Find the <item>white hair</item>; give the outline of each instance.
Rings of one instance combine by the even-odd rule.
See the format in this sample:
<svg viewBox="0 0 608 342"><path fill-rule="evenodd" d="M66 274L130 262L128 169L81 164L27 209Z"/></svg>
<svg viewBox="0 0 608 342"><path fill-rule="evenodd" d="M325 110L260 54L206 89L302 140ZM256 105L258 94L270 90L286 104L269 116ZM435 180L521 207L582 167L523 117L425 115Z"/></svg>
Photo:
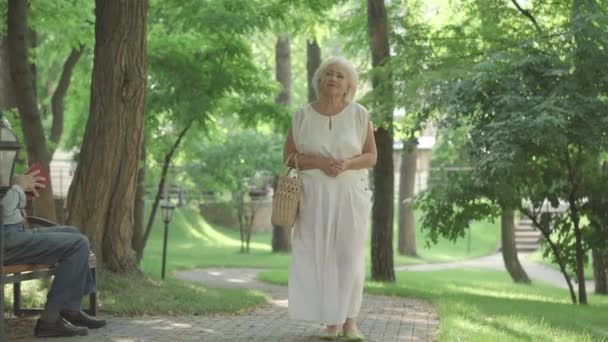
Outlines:
<svg viewBox="0 0 608 342"><path fill-rule="evenodd" d="M336 56L332 56L325 60L317 69L314 74L312 78L313 88L318 99L319 97L319 82L321 77L325 72L328 67L332 65L339 65L344 68L346 73L345 78L347 82L347 91L344 96L345 102L353 102L356 93L358 80L358 75L353 65L349 61L344 58Z"/></svg>

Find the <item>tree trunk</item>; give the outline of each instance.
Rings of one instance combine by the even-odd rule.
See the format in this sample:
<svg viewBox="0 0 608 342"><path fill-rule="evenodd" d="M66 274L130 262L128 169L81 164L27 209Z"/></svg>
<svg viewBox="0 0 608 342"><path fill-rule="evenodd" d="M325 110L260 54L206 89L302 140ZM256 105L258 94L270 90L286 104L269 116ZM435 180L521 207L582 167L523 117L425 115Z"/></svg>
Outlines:
<svg viewBox="0 0 608 342"><path fill-rule="evenodd" d="M312 79L315 71L317 70L321 63L321 50L315 38L311 40L307 40L307 73L308 95L308 102L314 102L317 97L313 86Z"/></svg>
<svg viewBox="0 0 608 342"><path fill-rule="evenodd" d="M145 179L146 143L145 137L140 150L140 159L137 180L137 185L135 197L133 234L132 241L132 247L136 254L137 263L139 264L143 256L144 244L145 201L145 188L144 183Z"/></svg>
<svg viewBox="0 0 608 342"><path fill-rule="evenodd" d="M84 50L84 44L79 47L71 50L70 54L64 63L58 84L53 93L51 101L51 105L53 117L50 138L50 140L53 144L53 150L60 140L63 131L64 121L64 101L71 79L72 73Z"/></svg>
<svg viewBox="0 0 608 342"><path fill-rule="evenodd" d="M28 63L28 57L27 50L31 31L27 29L28 2L21 0L10 0L8 4L7 19L7 33L9 52L10 73L15 91L17 106L19 111L29 164L39 162L45 171L50 175L50 161L51 157L48 150L36 99L36 81L34 75L34 69ZM39 191L40 197L33 202L35 215L55 221L56 215L51 182L50 179L47 186L44 190Z"/></svg>
<svg viewBox="0 0 608 342"><path fill-rule="evenodd" d="M161 175L155 198L152 204L150 215L146 226L141 246L140 257L143 256L143 252L152 229L158 207L161 198L164 193L166 198L166 187L165 185L169 167L173 156L175 152L178 148L182 140L193 124L193 120L190 120L185 127L179 134L174 144L165 156L161 173Z"/></svg>
<svg viewBox="0 0 608 342"><path fill-rule="evenodd" d="M371 81L374 89L381 88L385 96L383 102L389 102L376 108L384 108L383 113L378 113L382 121L374 133L377 145L378 153L377 163L374 169L374 202L372 208L372 244L371 248L372 270L372 279L382 281L395 281L392 240L393 236L394 175L393 152L392 87L390 77L375 74ZM384 0L367 0L369 42L372 56L372 67L377 67L387 62L390 57L390 52L388 40L388 23Z"/></svg>
<svg viewBox="0 0 608 342"><path fill-rule="evenodd" d="M503 207L501 211L501 228L502 248L501 248L504 264L513 281L517 283L523 283L530 284L531 282L525 271L519 262L515 240L515 230L514 213L513 209L505 208Z"/></svg>
<svg viewBox="0 0 608 342"><path fill-rule="evenodd" d="M399 234L398 239L398 250L401 255L417 256L416 243L416 232L415 219L413 207L413 200L415 187L417 164L417 147L415 142L403 142L403 151L401 160L399 189L398 212L399 217L398 224L398 230Z"/></svg>
<svg viewBox="0 0 608 342"><path fill-rule="evenodd" d="M597 249L592 249L593 264L595 287L595 294L608 294L608 261L606 257L606 253L602 251Z"/></svg>
<svg viewBox="0 0 608 342"><path fill-rule="evenodd" d="M146 26L148 5L146 0L119 1L115 0L96 0L96 9L94 64L92 76L90 113L82 145L78 166L67 198L68 222L82 229L89 238L98 257L111 272L128 272L136 269L136 258L131 246L133 228L135 197L140 149L142 140L146 82Z"/></svg>
<svg viewBox="0 0 608 342"><path fill-rule="evenodd" d="M566 263L557 244L552 241L551 233L551 229L545 229L543 225L539 221L537 215L533 215L530 211L524 208L520 208L525 215L533 222L534 227L539 230L542 234L546 242L549 246L564 278L566 281L571 298L572 304L577 304L577 297L573 287L571 279L566 269Z"/></svg>
<svg viewBox="0 0 608 342"><path fill-rule="evenodd" d="M4 37L0 37L0 111L16 107L16 99L13 86L12 81L10 74L9 55L9 50L7 38L3 36Z"/></svg>
<svg viewBox="0 0 608 342"><path fill-rule="evenodd" d="M277 99L277 103L289 105L291 101L291 56L289 35L283 34L278 37L275 50L276 54L275 58L276 64L276 79L282 85L282 89Z"/></svg>
<svg viewBox="0 0 608 342"><path fill-rule="evenodd" d="M275 55L276 67L276 79L282 86L282 90L277 99L277 103L287 106L290 104L291 96L291 61L290 42L287 34L283 34L278 37L276 45ZM272 248L273 252L289 252L291 249L291 229L273 225L272 244Z"/></svg>

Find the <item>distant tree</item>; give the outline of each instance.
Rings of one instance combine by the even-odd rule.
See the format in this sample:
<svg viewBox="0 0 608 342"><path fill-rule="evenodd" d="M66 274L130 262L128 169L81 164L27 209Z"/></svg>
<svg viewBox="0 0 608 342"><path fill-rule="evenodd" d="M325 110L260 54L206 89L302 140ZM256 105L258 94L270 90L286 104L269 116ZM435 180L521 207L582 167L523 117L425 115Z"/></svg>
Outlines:
<svg viewBox="0 0 608 342"><path fill-rule="evenodd" d="M289 36L286 34L280 34L275 47L275 57L276 79L281 85L282 89L277 99L277 103L288 107L291 103L291 85L292 81L291 72L291 49ZM272 243L271 243L273 252L289 252L291 249L291 227L274 226L273 224Z"/></svg>

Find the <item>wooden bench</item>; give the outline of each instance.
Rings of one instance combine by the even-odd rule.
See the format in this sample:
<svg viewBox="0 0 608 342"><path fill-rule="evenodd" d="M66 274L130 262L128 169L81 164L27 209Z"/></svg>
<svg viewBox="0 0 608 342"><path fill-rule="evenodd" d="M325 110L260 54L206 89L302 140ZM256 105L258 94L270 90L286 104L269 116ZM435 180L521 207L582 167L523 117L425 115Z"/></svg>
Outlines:
<svg viewBox="0 0 608 342"><path fill-rule="evenodd" d="M17 265L5 265L3 268L2 277L0 277L0 312L4 313L1 309L4 304L4 284L13 284L13 311L16 316L21 316L29 314L36 314L41 312L43 308L29 308L25 309L21 307L21 282L29 280L48 278L55 274L55 270L54 265L26 264L21 264ZM29 224L30 228L35 227L45 227L56 226L59 224L37 217L28 217L27 220ZM96 292L89 294L89 308L84 310L89 314L95 316L97 313L97 301ZM89 257L89 264L93 277L93 281L96 282L96 258L92 251ZM0 317L3 321L4 317ZM0 253L4 252L2 249Z"/></svg>

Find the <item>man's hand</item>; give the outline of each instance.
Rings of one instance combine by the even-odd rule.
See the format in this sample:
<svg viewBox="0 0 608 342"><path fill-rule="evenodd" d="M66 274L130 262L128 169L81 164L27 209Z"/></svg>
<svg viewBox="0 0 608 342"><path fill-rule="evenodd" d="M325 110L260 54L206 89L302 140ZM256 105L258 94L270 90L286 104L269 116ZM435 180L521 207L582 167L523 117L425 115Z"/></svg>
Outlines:
<svg viewBox="0 0 608 342"><path fill-rule="evenodd" d="M15 175L13 179L14 183L18 185L26 192L32 192L35 197L40 197L36 189L45 188L47 186L43 183L47 180L43 177L39 176L40 170L38 170L26 175Z"/></svg>

